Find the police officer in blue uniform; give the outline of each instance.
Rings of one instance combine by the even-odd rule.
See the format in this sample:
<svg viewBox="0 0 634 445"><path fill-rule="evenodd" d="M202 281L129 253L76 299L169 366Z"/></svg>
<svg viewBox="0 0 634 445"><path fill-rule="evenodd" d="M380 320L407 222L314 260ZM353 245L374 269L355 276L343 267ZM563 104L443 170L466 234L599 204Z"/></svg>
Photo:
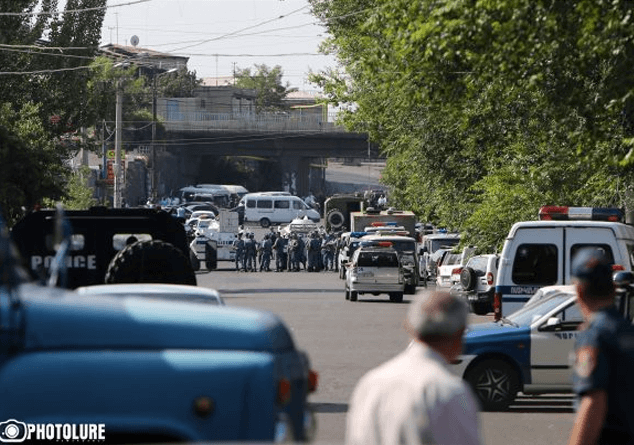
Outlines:
<svg viewBox="0 0 634 445"><path fill-rule="evenodd" d="M584 316L585 322L576 341L573 380L573 387L578 399L577 415L569 441L569 445L584 444L634 444L634 385L632 381L634 374L634 329L619 312L615 305L611 263L602 251L596 248L581 250L574 259L571 270L578 295L578 303Z"/></svg>

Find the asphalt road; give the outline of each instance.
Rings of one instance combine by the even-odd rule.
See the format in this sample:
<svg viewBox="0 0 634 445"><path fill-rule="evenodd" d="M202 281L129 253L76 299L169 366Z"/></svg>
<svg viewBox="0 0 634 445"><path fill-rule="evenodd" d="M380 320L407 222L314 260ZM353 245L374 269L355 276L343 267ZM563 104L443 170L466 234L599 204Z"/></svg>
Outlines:
<svg viewBox="0 0 634 445"><path fill-rule="evenodd" d="M249 307L271 311L279 315L291 329L298 347L308 352L314 369L319 373L319 389L310 399L318 416L317 444L342 444L344 440L347 404L355 384L365 372L395 355L407 346L408 338L401 325L412 297L406 295L403 303L390 303L386 295L362 297L355 303L345 301L342 280L334 273L283 272L255 273L236 272L228 268L230 264L221 262L217 271L197 274L198 285L220 290L228 305ZM574 418L571 395L556 396L520 397L507 413L481 413L481 422L484 442L488 444L510 445L519 444L566 444ZM470 315L470 323L488 322L491 317ZM429 292L420 287L418 293Z"/></svg>

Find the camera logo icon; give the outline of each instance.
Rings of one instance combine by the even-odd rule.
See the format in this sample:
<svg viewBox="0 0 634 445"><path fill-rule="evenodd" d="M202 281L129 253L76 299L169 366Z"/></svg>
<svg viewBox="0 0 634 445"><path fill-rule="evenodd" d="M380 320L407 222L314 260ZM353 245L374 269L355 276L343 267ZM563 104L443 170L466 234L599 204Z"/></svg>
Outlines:
<svg viewBox="0 0 634 445"><path fill-rule="evenodd" d="M0 422L0 442L5 443L17 443L25 441L27 434L27 428L26 424L13 419L10 419L4 422Z"/></svg>

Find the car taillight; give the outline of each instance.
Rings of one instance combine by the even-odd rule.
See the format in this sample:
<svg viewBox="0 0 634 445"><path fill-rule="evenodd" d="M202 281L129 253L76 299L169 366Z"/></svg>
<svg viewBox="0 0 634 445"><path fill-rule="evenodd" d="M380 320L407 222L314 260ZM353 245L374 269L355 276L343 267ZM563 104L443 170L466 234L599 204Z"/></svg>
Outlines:
<svg viewBox="0 0 634 445"><path fill-rule="evenodd" d="M487 285L492 286L494 282L494 278L492 273L490 271L486 276L487 281Z"/></svg>
<svg viewBox="0 0 634 445"><path fill-rule="evenodd" d="M612 271L615 272L621 271L625 271L625 267L622 265L618 264L614 264L613 266L612 264Z"/></svg>
<svg viewBox="0 0 634 445"><path fill-rule="evenodd" d="M285 378L281 378L278 383L277 400L278 405L283 406L287 405L291 399L291 384L289 380Z"/></svg>
<svg viewBox="0 0 634 445"><path fill-rule="evenodd" d="M457 275L461 273L462 271L462 267L458 267L460 268L454 268L451 273L453 275Z"/></svg>
<svg viewBox="0 0 634 445"><path fill-rule="evenodd" d="M309 371L308 382L308 389L309 393L312 393L316 391L318 386L318 375L315 371L311 370Z"/></svg>

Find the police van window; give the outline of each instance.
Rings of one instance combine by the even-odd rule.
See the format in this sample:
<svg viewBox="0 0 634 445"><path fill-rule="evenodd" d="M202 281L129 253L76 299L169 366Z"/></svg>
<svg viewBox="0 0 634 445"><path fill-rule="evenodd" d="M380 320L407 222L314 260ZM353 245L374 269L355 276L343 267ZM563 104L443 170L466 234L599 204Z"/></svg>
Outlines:
<svg viewBox="0 0 634 445"><path fill-rule="evenodd" d="M70 251L78 251L84 249L85 245L85 238L83 234L72 234L70 242ZM46 247L48 251L56 251L55 240L54 234L47 234L45 238Z"/></svg>
<svg viewBox="0 0 634 445"><path fill-rule="evenodd" d="M586 249L595 249L599 251L606 256L610 264L614 264L614 258L612 250L610 246L606 244L591 244L588 243L584 244L575 244L571 247L570 256L571 261L570 263L571 265L579 251Z"/></svg>
<svg viewBox="0 0 634 445"><path fill-rule="evenodd" d="M513 262L512 277L512 281L516 284L545 285L552 285L557 283L558 277L558 250L556 245L550 244L521 244L518 248Z"/></svg>
<svg viewBox="0 0 634 445"><path fill-rule="evenodd" d="M290 204L288 200L275 200L274 205L275 208L278 209L288 209L290 208Z"/></svg>
<svg viewBox="0 0 634 445"><path fill-rule="evenodd" d="M247 200L246 207L249 208L255 208L256 206L256 201L254 200Z"/></svg>
<svg viewBox="0 0 634 445"><path fill-rule="evenodd" d="M257 201L257 208L272 209L273 207L273 203L271 200L261 199Z"/></svg>
<svg viewBox="0 0 634 445"><path fill-rule="evenodd" d="M293 209L297 210L301 210L305 209L305 207L302 202L298 200L294 200L293 203Z"/></svg>
<svg viewBox="0 0 634 445"><path fill-rule="evenodd" d="M148 234L136 234L113 234L112 247L113 249L118 251L123 249L128 245L132 244L138 241L152 241L152 236Z"/></svg>

